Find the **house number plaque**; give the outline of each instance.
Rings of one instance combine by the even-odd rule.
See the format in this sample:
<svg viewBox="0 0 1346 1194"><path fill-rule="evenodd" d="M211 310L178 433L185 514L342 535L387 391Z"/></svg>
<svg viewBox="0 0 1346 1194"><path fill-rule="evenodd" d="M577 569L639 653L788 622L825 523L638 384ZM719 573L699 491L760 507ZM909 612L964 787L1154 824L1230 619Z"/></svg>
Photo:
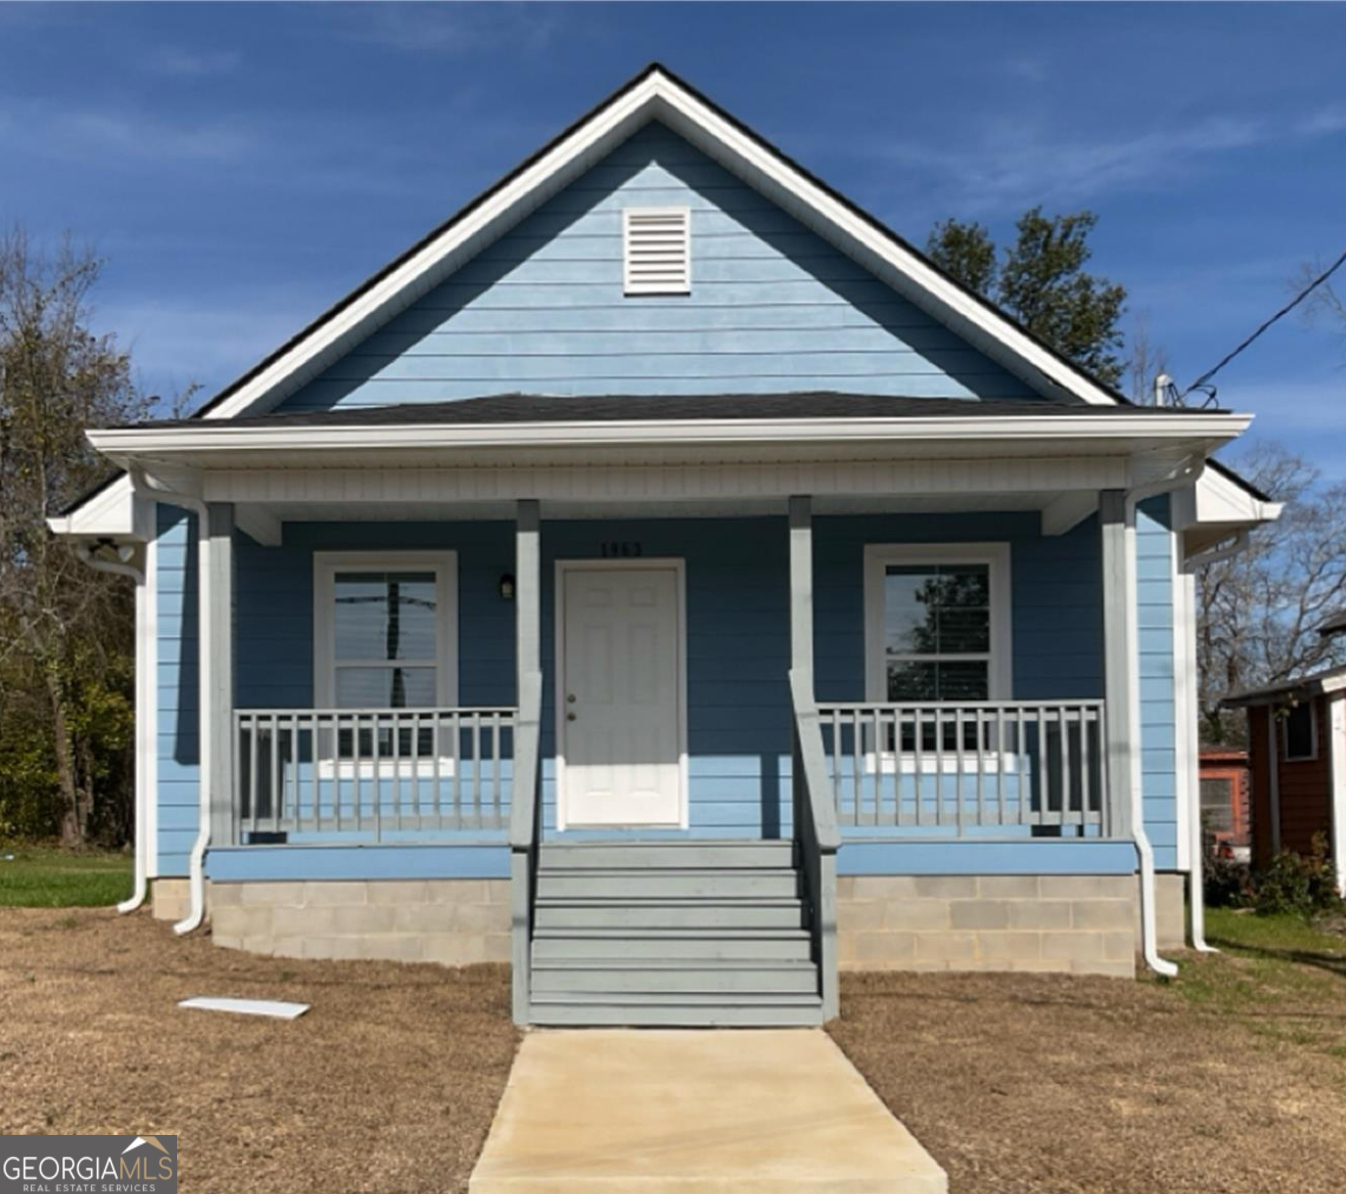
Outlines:
<svg viewBox="0 0 1346 1194"><path fill-rule="evenodd" d="M606 541L601 544L601 558L634 558L643 556L643 544L638 541Z"/></svg>

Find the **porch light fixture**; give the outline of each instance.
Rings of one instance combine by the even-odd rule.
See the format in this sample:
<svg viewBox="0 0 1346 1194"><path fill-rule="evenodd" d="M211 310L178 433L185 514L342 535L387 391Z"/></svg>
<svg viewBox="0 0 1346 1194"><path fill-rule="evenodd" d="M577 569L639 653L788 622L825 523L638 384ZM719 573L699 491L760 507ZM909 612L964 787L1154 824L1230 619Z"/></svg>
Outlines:
<svg viewBox="0 0 1346 1194"><path fill-rule="evenodd" d="M515 578L513 574L506 573L501 575L498 585L499 593L501 598L506 601L513 601L515 594Z"/></svg>

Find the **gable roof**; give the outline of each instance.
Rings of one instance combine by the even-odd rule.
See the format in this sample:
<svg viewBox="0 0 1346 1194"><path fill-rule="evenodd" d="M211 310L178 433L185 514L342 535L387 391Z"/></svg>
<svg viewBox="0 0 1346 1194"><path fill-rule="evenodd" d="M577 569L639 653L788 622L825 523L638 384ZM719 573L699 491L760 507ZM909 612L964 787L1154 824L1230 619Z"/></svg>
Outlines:
<svg viewBox="0 0 1346 1194"><path fill-rule="evenodd" d="M469 260L645 124L658 119L963 338L1049 398L1072 405L1131 406L1123 395L1059 353L986 299L961 284L885 224L828 185L657 61L643 70L390 263L367 279L280 347L204 404L192 418L215 420L264 413ZM1214 460L1211 464L1261 502L1266 497ZM110 480L64 512L68 516L117 479Z"/></svg>
<svg viewBox="0 0 1346 1194"><path fill-rule="evenodd" d="M1128 405L1121 394L1060 354L986 299L959 283L893 230L807 170L661 64L654 62L401 255L360 285L199 409L198 417L225 418L270 408L448 275L651 120L660 120L745 182L852 257L893 288L1047 396L1062 401Z"/></svg>
<svg viewBox="0 0 1346 1194"><path fill-rule="evenodd" d="M1346 688L1346 665L1338 665L1298 677L1262 687L1240 691L1224 699L1221 703L1223 707L1236 708L1277 703L1282 700L1293 699L1297 700L1319 695L1330 695Z"/></svg>

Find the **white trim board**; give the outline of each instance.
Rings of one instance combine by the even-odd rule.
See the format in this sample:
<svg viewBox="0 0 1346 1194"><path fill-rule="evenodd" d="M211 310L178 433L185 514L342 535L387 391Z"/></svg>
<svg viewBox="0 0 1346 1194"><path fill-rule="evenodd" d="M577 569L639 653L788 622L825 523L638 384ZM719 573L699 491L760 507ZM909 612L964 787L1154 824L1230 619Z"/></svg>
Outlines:
<svg viewBox="0 0 1346 1194"><path fill-rule="evenodd" d="M1346 895L1346 695L1338 693L1325 698L1328 702L1328 724L1331 741L1329 747L1331 793L1331 853L1335 862L1338 890Z"/></svg>
<svg viewBox="0 0 1346 1194"><path fill-rule="evenodd" d="M335 575L339 572L366 569L409 569L434 571L438 599L436 618L436 702L441 707L456 707L458 700L458 604L457 552L438 550L415 550L411 551L315 551L313 558L314 708L335 708L334 622L332 608ZM370 661L370 667L389 667L391 661Z"/></svg>
<svg viewBox="0 0 1346 1194"><path fill-rule="evenodd" d="M884 661L884 578L887 565L893 563L908 565L955 563L987 564L989 570L990 606L990 658L988 666L988 700L1009 700L1013 695L1012 566L1010 545L1004 541L930 544L867 544L864 549L864 623L866 700L884 702L888 701Z"/></svg>
<svg viewBox="0 0 1346 1194"><path fill-rule="evenodd" d="M681 557L640 557L627 559L556 559L554 567L554 655L555 809L556 831L566 831L565 744L564 716L566 711L565 690L565 574L570 571L636 570L674 570L678 601L677 622L678 684L679 820L676 826L613 826L595 827L638 834L643 829L690 829L688 697L688 642L686 576L686 560Z"/></svg>

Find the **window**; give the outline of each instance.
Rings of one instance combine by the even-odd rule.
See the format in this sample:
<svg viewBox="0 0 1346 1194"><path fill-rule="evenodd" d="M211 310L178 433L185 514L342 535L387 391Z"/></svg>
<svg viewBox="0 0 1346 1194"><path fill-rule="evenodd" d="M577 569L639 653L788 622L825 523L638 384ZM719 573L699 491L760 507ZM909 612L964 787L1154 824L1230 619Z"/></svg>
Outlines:
<svg viewBox="0 0 1346 1194"><path fill-rule="evenodd" d="M1317 754L1317 742L1315 708L1316 702L1310 700L1293 705L1284 716L1282 734L1283 756L1286 761L1309 761L1315 759Z"/></svg>
<svg viewBox="0 0 1346 1194"><path fill-rule="evenodd" d="M315 706L322 708L382 709L451 706L457 701L456 650L456 560L452 553L316 553L315 558Z"/></svg>
<svg viewBox="0 0 1346 1194"><path fill-rule="evenodd" d="M1201 822L1204 828L1210 833L1229 833L1233 827L1233 787L1230 779L1218 777L1206 777L1199 780Z"/></svg>
<svg viewBox="0 0 1346 1194"><path fill-rule="evenodd" d="M1009 653L1009 549L1005 543L927 546L871 546L866 549L866 680L867 700L897 703L969 702L1008 698L1010 690Z"/></svg>
<svg viewBox="0 0 1346 1194"><path fill-rule="evenodd" d="M651 208L627 208L623 210L623 264L624 290L626 294L684 294L690 292L690 213L688 208Z"/></svg>

